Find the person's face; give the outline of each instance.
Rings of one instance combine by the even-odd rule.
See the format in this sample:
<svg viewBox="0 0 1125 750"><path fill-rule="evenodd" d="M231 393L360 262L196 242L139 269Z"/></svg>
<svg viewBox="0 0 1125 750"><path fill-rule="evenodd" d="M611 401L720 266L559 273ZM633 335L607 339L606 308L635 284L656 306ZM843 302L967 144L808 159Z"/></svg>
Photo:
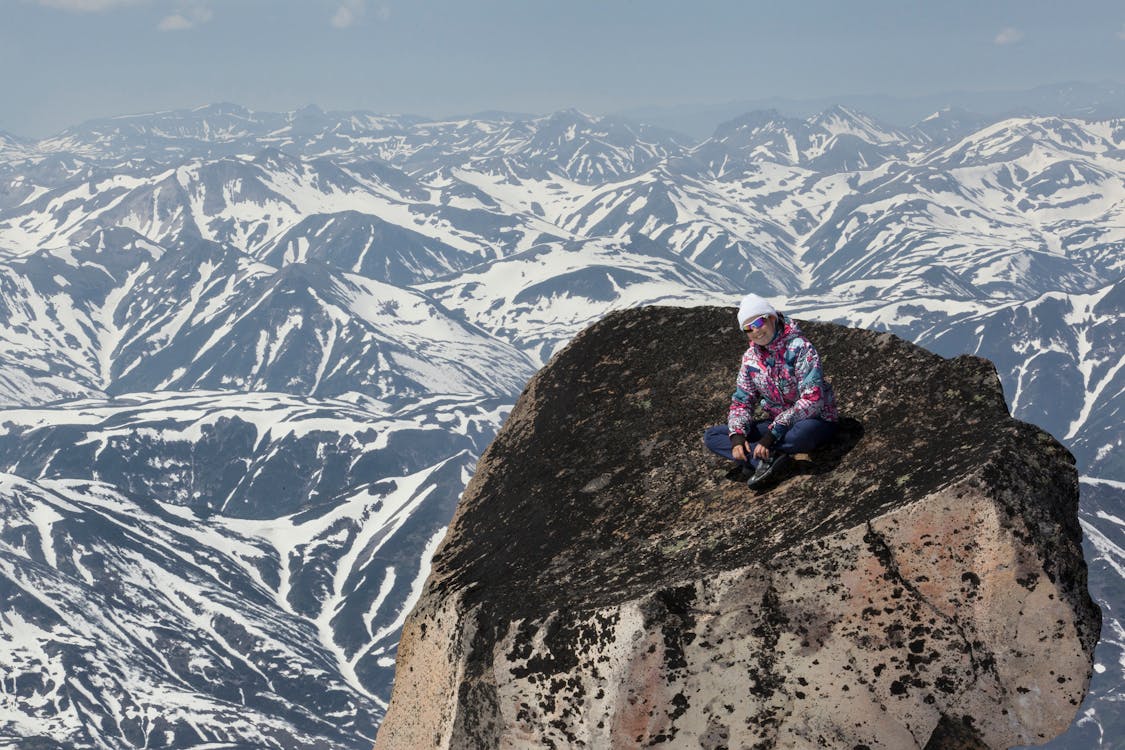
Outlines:
<svg viewBox="0 0 1125 750"><path fill-rule="evenodd" d="M773 315L765 316L753 322L750 329L747 334L751 342L763 346L772 340L776 327L776 318ZM762 325L756 328L752 327L760 320Z"/></svg>

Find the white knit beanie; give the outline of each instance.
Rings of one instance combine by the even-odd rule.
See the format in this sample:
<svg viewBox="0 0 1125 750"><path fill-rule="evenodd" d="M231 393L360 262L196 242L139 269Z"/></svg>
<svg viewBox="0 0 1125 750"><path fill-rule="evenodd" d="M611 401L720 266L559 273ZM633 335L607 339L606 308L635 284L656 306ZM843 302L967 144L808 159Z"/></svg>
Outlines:
<svg viewBox="0 0 1125 750"><path fill-rule="evenodd" d="M762 315L776 315L777 313L774 307L765 299L755 294L751 293L746 295L741 302L738 313L738 323L740 328L744 327L747 323Z"/></svg>

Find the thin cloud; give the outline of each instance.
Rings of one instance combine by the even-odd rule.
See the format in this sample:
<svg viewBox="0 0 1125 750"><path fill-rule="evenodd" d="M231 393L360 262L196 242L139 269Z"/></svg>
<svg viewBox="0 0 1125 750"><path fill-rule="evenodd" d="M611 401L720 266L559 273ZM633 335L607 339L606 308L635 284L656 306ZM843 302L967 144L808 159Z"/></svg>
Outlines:
<svg viewBox="0 0 1125 750"><path fill-rule="evenodd" d="M126 6L138 4L144 0L35 0L39 5L59 9L76 12L100 12Z"/></svg>
<svg viewBox="0 0 1125 750"><path fill-rule="evenodd" d="M331 25L335 28L340 29L345 29L351 27L365 11L364 0L345 0L337 9L330 20Z"/></svg>
<svg viewBox="0 0 1125 750"><path fill-rule="evenodd" d="M180 31L189 30L211 20L214 14L208 7L196 6L163 18L157 25L158 31Z"/></svg>
<svg viewBox="0 0 1125 750"><path fill-rule="evenodd" d="M995 36L994 43L997 45L1008 45L1016 43L1023 39L1024 34L1021 30L1011 27L1005 27Z"/></svg>
<svg viewBox="0 0 1125 750"><path fill-rule="evenodd" d="M342 0L331 17L330 24L336 29L345 29L354 25L367 13L366 0ZM375 8L373 14L377 21L384 22L390 18L391 11L389 4L383 3Z"/></svg>
<svg viewBox="0 0 1125 750"><path fill-rule="evenodd" d="M194 24L182 15L175 14L162 19L159 23L157 27L159 31L169 31L186 30L192 28Z"/></svg>
<svg viewBox="0 0 1125 750"><path fill-rule="evenodd" d="M1116 36L1120 39L1125 40L1125 25L1124 23L1121 29L1121 30L1117 32Z"/></svg>
<svg viewBox="0 0 1125 750"><path fill-rule="evenodd" d="M330 19L330 23L334 28L343 29L350 27L355 22L355 15L349 7L345 6L340 6Z"/></svg>

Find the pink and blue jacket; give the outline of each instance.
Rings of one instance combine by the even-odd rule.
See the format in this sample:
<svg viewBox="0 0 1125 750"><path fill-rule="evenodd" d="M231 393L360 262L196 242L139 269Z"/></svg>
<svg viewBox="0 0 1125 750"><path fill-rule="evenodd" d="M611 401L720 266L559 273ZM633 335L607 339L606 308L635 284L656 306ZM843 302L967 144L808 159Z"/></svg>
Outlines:
<svg viewBox="0 0 1125 750"><path fill-rule="evenodd" d="M728 416L728 428L734 442L742 442L754 417L754 408L757 404L770 420L768 431L772 437L764 440L768 445L781 439L792 425L801 420L816 417L833 422L839 420L833 389L822 375L819 353L795 323L780 314L778 320L779 332L769 344L762 346L752 343L743 356ZM744 436L742 441L734 436Z"/></svg>

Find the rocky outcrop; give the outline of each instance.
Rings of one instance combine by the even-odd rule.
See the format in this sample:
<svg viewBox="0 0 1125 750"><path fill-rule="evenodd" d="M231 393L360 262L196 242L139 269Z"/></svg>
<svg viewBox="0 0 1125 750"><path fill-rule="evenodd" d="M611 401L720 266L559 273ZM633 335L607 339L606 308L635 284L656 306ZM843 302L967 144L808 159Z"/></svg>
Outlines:
<svg viewBox="0 0 1125 750"><path fill-rule="evenodd" d="M743 341L729 308L652 308L614 313L580 335L536 375L479 465L436 558L425 592L402 632L392 704L378 735L376 748L621 748L649 746L719 748L998 748L1043 742L1068 727L1087 687L1101 617L1088 595L1077 517L1078 479L1070 454L1046 432L1010 418L995 371L987 361L967 356L947 360L886 334L810 322L801 324L819 349L844 415L840 437L767 491L752 493L700 445L704 428L723 421Z"/></svg>

